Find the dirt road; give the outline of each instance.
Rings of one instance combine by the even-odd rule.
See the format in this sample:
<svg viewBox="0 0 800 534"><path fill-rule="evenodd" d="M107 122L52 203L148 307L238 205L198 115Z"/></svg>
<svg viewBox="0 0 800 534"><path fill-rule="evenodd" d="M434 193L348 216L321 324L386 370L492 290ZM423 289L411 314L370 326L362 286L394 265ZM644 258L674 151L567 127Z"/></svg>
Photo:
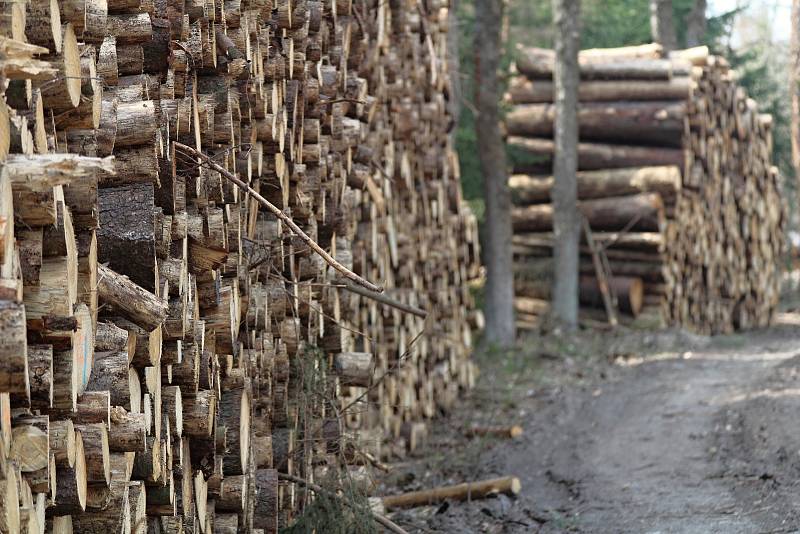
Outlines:
<svg viewBox="0 0 800 534"><path fill-rule="evenodd" d="M412 532L539 532L756 533L800 531L800 344L800 328L790 326L750 335L712 340L690 350L677 338L671 351L644 357L618 358L604 366L574 360L565 375L575 378L546 383L553 371L544 370L534 381L506 388L502 373L498 373L459 410L438 425L425 458L406 463L406 485L419 486L466 480L471 477L515 474L522 480L523 492L516 501L502 497L474 503L457 503L399 514ZM479 444L454 438L463 426L481 418L493 421L512 420L525 426L525 436L515 441L484 441ZM452 447L467 457L455 461L445 453Z"/></svg>

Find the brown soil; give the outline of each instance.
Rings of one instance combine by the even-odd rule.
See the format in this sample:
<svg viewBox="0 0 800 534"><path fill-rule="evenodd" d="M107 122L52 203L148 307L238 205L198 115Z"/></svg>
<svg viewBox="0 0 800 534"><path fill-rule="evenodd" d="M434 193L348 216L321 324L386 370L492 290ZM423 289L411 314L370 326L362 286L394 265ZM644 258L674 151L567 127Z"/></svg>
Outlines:
<svg viewBox="0 0 800 534"><path fill-rule="evenodd" d="M567 341L552 338L534 341L513 354L494 354L482 356L483 375L477 387L456 411L431 423L431 434L425 447L396 465L382 490L391 493L502 475L517 475L524 488L516 500L504 496L467 503L449 503L395 513L395 519L411 532L481 533L574 532L725 533L794 532L800 530L800 430L800 327L784 320L784 324L766 331L710 339L672 332L643 335L586 335ZM462 430L472 423L521 424L526 432L517 440L464 439Z"/></svg>

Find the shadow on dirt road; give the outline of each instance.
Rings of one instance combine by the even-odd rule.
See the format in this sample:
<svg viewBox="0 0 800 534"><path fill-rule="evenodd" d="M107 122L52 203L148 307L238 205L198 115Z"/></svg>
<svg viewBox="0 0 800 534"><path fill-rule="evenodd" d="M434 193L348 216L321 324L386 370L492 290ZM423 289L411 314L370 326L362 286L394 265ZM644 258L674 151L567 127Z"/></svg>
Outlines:
<svg viewBox="0 0 800 534"><path fill-rule="evenodd" d="M671 335L655 341L648 356L611 347L612 357L582 354L580 345L566 356L559 351L528 349L488 362L484 378L456 412L433 422L429 445L394 471L388 493L494 476L517 475L524 488L516 501L503 496L470 503L451 503L396 513L396 519L412 532L493 533L552 532L747 533L800 531L800 424L800 327L790 324L751 334L709 339ZM464 427L485 422L523 425L526 433L516 440L463 439ZM583 351L599 350L590 344Z"/></svg>

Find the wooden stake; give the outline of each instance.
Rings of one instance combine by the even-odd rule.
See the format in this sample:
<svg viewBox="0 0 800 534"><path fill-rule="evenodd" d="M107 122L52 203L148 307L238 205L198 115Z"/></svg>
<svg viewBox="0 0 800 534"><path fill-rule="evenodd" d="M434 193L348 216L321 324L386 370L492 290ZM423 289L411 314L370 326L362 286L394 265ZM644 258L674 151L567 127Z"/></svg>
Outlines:
<svg viewBox="0 0 800 534"><path fill-rule="evenodd" d="M600 256L600 252L595 244L592 234L591 228L586 217L581 214L581 220L583 225L587 243L591 251L599 288L602 295L604 304L608 317L608 321L611 326L617 326L618 322L615 300L610 293L607 272Z"/></svg>

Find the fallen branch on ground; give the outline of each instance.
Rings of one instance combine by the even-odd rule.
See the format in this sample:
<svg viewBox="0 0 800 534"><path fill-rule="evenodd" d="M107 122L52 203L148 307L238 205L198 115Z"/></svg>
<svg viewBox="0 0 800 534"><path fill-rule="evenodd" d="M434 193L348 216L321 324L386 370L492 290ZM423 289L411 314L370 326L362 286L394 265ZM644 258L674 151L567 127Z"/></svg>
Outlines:
<svg viewBox="0 0 800 534"><path fill-rule="evenodd" d="M383 497L384 506L388 509L405 508L432 505L448 499L459 500L469 500L482 498L499 493L511 495L517 495L521 489L521 483L517 477L509 476L499 478L436 488L406 493L405 494Z"/></svg>
<svg viewBox="0 0 800 534"><path fill-rule="evenodd" d="M483 436L491 436L505 438L515 438L523 434L524 431L522 427L518 425L511 426L507 426L503 427L499 426L491 426L487 427L473 426L468 428L465 433L468 437Z"/></svg>

